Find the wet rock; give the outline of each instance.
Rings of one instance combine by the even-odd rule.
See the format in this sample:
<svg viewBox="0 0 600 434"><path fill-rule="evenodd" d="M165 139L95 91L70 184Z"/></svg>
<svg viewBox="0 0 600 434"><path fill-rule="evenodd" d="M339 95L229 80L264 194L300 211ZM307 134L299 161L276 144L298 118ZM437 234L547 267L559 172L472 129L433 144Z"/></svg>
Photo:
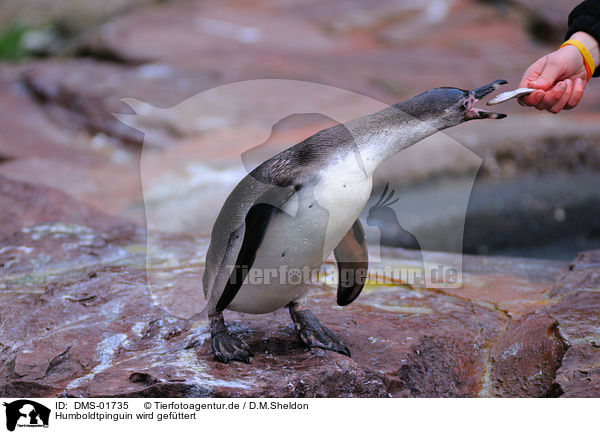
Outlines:
<svg viewBox="0 0 600 434"><path fill-rule="evenodd" d="M507 318L525 315L539 310L548 305L551 301L545 294L552 285L553 280L556 276L560 276L566 267L564 263L560 261L526 259L518 259L507 257L494 257L467 255L463 255L463 285L456 288L437 288L436 291L449 296L467 300L484 307L504 313ZM420 252L400 249L382 248L381 253L386 259L386 263L407 268L414 266L414 260L420 256ZM453 257L448 253L436 253L430 257L432 261L443 262Z"/></svg>
<svg viewBox="0 0 600 434"><path fill-rule="evenodd" d="M142 188L140 184L139 169L138 165L126 158L124 162L115 163L106 161L78 162L55 158L43 158L33 157L12 160L0 165L0 175L13 180L49 187L61 191L71 197L111 215L119 215L143 223L144 219Z"/></svg>
<svg viewBox="0 0 600 434"><path fill-rule="evenodd" d="M553 391L553 384L556 373L561 364L562 358L566 350L566 346L557 330L558 321L544 313L535 313L511 321L506 332L494 343L490 356L492 367L490 378L491 383L487 392L492 396L517 397L541 397L550 396Z"/></svg>
<svg viewBox="0 0 600 434"><path fill-rule="evenodd" d="M0 23L4 25L9 24L11 19L17 19L23 25L36 27L55 22L60 24L73 32L82 32L90 27L103 21L110 17L141 6L150 4L155 0L115 0L105 3L88 3L77 0L65 0L58 3L51 0L34 1L26 0L7 0L0 5Z"/></svg>
<svg viewBox="0 0 600 434"><path fill-rule="evenodd" d="M61 86L51 86L57 83L46 83L27 73L23 79L24 86L44 108L51 118L73 129L82 129L92 136L101 133L115 138L125 143L141 146L141 138L139 133L118 122L111 113L118 110L107 105L104 98L91 95L83 95L79 92L73 93Z"/></svg>
<svg viewBox="0 0 600 434"><path fill-rule="evenodd" d="M589 251L580 253L568 267L568 271L561 276L553 286L549 294L552 297L561 297L571 293L583 290L593 291L600 288L600 251Z"/></svg>
<svg viewBox="0 0 600 434"><path fill-rule="evenodd" d="M11 236L20 237L27 233L20 230L48 223L60 222L64 224L80 225L94 228L107 229L118 224L125 225L127 221L114 217L110 217L96 209L81 203L61 192L47 187L33 185L20 181L11 180L0 176L0 206L2 213L0 217L0 238ZM34 236L34 230L28 232Z"/></svg>
<svg viewBox="0 0 600 434"><path fill-rule="evenodd" d="M198 67L197 57L202 56L205 71L208 65L220 73L218 84L247 79L270 77L310 80L355 90L368 95L396 100L432 87L448 84L448 70L453 77L462 77L464 87L481 85L477 80L500 74L513 82L522 71L522 63L543 52L528 40L528 36L516 13L508 19L493 8L468 1L392 2L386 0L377 2L377 8L368 2L300 3L271 3L266 14L261 8L245 3L223 5L194 2L172 4L135 12L108 23L84 43L85 50L114 53L119 59L131 62L157 62L173 64L188 69Z"/></svg>
<svg viewBox="0 0 600 434"><path fill-rule="evenodd" d="M43 110L29 97L24 89L15 80L7 83L0 83L0 107L4 114L0 120L0 127L3 133L0 139L0 160L7 160L21 157L36 156L46 158L50 157L67 159L73 161L90 161L93 157L93 153L81 146L81 140L75 140L73 136L48 119Z"/></svg>
<svg viewBox="0 0 600 434"><path fill-rule="evenodd" d="M157 234L156 250L146 252L144 234L94 210L76 202L46 188L3 180L6 191L12 191L12 199L6 202L15 222L25 222L21 228L5 225L3 245L4 264L0 274L0 316L3 326L0 332L0 393L4 396L220 396L225 397L308 396L467 396L544 396L561 393L584 396L595 391L583 386L596 382L593 353L597 307L593 302L594 291L576 291L556 304L539 294L548 292L562 269L560 262L465 257L463 289L454 291L412 287L397 283L370 283L352 305L342 308L335 305L335 288L323 283L312 284L310 305L314 313L348 345L353 358L317 349L307 351L296 336L287 311L281 310L264 316L226 312L226 321L256 352L251 364L220 364L212 357L207 320L191 317L202 309L200 280L203 264L197 250L206 250L206 240L173 234ZM411 264L410 252L389 249L382 252L391 265ZM562 337L571 345L554 380L563 353ZM508 311L525 311L526 317L511 320ZM68 208L79 211L80 218L70 222ZM30 210L31 197L40 197L37 210ZM324 264L326 274L334 271L334 263Z"/></svg>
<svg viewBox="0 0 600 434"><path fill-rule="evenodd" d="M568 349L562 361L562 367L558 370L555 382L555 388L558 395L565 397L600 397L600 369L599 365L600 357L600 349L597 343L582 343L574 345Z"/></svg>
<svg viewBox="0 0 600 434"><path fill-rule="evenodd" d="M560 301L549 308L549 313L560 322L560 330L561 334L569 343L586 342L599 343L600 329L600 292L597 288L582 288L571 292L560 299Z"/></svg>
<svg viewBox="0 0 600 434"><path fill-rule="evenodd" d="M600 326L600 287L598 277L598 270L600 270L600 251L581 252L568 268L556 282L549 293L557 302L548 309L549 314L558 321L558 329L561 335L569 346L556 377L555 384L558 393L566 397L600 397Z"/></svg>
<svg viewBox="0 0 600 434"><path fill-rule="evenodd" d="M102 133L131 146L141 146L142 136L139 131L133 129L117 120L111 113L131 113L131 109L120 100L127 98L137 98L160 107L174 105L216 83L217 76L211 70L200 70L188 71L166 63L151 63L140 65L123 65L82 58L65 61L53 60L30 62L19 69L19 80L25 88L44 109L50 118L70 129L83 129L92 134ZM157 123L154 128L160 128L161 124Z"/></svg>
<svg viewBox="0 0 600 434"><path fill-rule="evenodd" d="M518 82L526 65L545 54L549 47L542 46L531 37L521 11L501 9L469 0L452 1L398 2L382 0L374 8L372 3L360 1L325 3L269 2L266 8L243 2L226 5L194 1L159 6L137 11L107 23L83 44L83 48L92 52L110 52L124 63L167 63L187 70L214 71L217 75L210 87L234 81L270 77L310 80L360 92L392 103L430 88L451 84L470 89L494 78L504 78L513 83ZM591 95L579 105L591 107L595 98Z"/></svg>
<svg viewBox="0 0 600 434"><path fill-rule="evenodd" d="M481 372L480 362L467 343L459 339L424 336L414 346L413 351L409 354L408 359L395 374L410 392L409 396L418 397L473 397L479 386L477 379Z"/></svg>
<svg viewBox="0 0 600 434"><path fill-rule="evenodd" d="M0 184L0 203L3 207L5 220L0 227L2 231L0 254L0 290L10 293L44 292L57 283L64 283L95 277L95 268L117 264L143 264L143 256L131 250L146 245L143 231L125 220L108 216L95 209L80 203L59 192L43 187L38 187L2 178ZM68 297L68 300L84 303L93 301L96 296L88 295ZM20 222L22 227L14 226Z"/></svg>
<svg viewBox="0 0 600 434"><path fill-rule="evenodd" d="M237 314L227 315L232 326L254 350L256 355L250 365L235 363L223 365L214 360L211 353L206 322L194 324L165 315L147 294L141 273L115 269L96 271L96 277L71 284L54 286L51 294L41 295L43 302L34 303L31 295L12 298L13 302L35 315L36 321L25 315L22 320L1 313L11 326L1 338L11 348L2 368L5 390L14 390L20 383L39 384L38 389L30 388L29 396L48 396L48 387L56 394L81 396L332 396L476 396L477 374L482 372L482 354L477 351L504 321L500 316L480 308L475 324L489 328L482 333L468 324L470 332L460 338L452 336L462 324L449 316L451 311L458 316L468 304L437 296L421 296L424 300L410 299L411 294L403 293L409 304L420 302L423 308L395 306L388 308L381 301L393 298L393 291L386 295L372 294L349 312L332 310L334 298L333 289L319 290L314 300L314 312L347 343L354 354L354 359L320 350L306 351L296 337L287 312L282 311L260 317ZM378 308L374 308L368 298L376 298ZM431 379L425 374L431 369L436 373ZM431 329L426 330L424 325L432 322ZM397 314L405 310L414 314Z"/></svg>

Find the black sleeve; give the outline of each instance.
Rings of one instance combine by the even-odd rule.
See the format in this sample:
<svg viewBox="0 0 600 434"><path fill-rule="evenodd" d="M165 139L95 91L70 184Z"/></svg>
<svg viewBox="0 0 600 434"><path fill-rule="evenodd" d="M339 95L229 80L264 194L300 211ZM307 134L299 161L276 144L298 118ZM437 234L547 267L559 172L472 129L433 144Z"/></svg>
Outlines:
<svg viewBox="0 0 600 434"><path fill-rule="evenodd" d="M593 36L600 45L600 0L586 0L577 6L570 14L568 20L568 30L564 40L571 38L570 37L575 33L579 31L585 32ZM600 76L600 65L596 65L596 69L593 76L596 77Z"/></svg>

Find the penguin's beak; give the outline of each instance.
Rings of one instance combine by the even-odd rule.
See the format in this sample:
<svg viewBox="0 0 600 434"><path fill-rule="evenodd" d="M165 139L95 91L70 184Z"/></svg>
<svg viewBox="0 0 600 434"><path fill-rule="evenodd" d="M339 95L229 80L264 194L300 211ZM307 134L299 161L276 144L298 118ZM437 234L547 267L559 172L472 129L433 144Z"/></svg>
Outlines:
<svg viewBox="0 0 600 434"><path fill-rule="evenodd" d="M465 120L478 119L501 119L506 117L506 114L490 112L485 110L473 107L474 103L492 92L499 87L508 83L506 80L497 80L495 81L475 89L469 92L468 108L465 114Z"/></svg>
<svg viewBox="0 0 600 434"><path fill-rule="evenodd" d="M497 80L495 81L473 90L471 92L478 101L485 96L489 94L495 90L499 87L509 83L505 80Z"/></svg>

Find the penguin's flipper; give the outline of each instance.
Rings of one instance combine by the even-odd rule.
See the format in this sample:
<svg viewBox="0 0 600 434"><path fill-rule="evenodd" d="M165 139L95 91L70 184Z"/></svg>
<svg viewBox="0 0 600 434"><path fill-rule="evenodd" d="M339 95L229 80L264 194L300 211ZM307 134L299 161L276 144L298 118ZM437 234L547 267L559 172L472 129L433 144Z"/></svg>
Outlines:
<svg viewBox="0 0 600 434"><path fill-rule="evenodd" d="M249 210L245 218L245 228L243 241L237 257L236 263L216 305L217 312L223 311L233 300L238 292L254 262L258 250L263 240L271 219L276 213L281 211L274 206L266 203L258 203Z"/></svg>
<svg viewBox="0 0 600 434"><path fill-rule="evenodd" d="M348 305L356 299L362 290L367 278L368 260L368 254L365 233L359 220L357 219L351 228L334 250L334 255L336 259L338 268L338 284L337 301L338 305L343 306Z"/></svg>

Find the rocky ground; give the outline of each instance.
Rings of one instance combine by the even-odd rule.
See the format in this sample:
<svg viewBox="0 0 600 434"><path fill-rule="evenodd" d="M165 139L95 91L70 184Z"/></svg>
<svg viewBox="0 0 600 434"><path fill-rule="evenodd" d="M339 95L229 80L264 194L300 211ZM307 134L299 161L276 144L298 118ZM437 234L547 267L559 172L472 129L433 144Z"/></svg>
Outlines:
<svg viewBox="0 0 600 434"><path fill-rule="evenodd" d="M599 283L600 255L596 252L581 253L571 265L553 261L465 256L463 288L448 290L419 288L399 283L369 284L355 303L345 309L335 306L335 288L321 283L311 288L313 311L346 342L353 357L302 348L285 310L261 316L228 314L233 330L243 336L256 354L250 365L234 362L223 366L212 358L207 322L188 319L203 306L200 285L206 238L176 238L165 233L157 243L172 255L151 257L146 268L145 233L141 228L92 209L55 190L3 178L1 206L6 213L0 226L4 235L0 257L2 263L0 317L1 395L6 396L206 396L286 397L293 396L436 396L459 397L492 396L600 396ZM382 250L387 262L414 268L414 254L400 249Z"/></svg>
<svg viewBox="0 0 600 434"><path fill-rule="evenodd" d="M70 26L68 34L38 33L74 15L71 1L56 2L51 23L20 9L38 50L51 56L0 65L0 395L18 396L600 396L599 257L597 251L581 253L573 261L465 256L463 288L435 290L399 284L370 285L351 307L336 308L334 289L322 283L312 287L314 312L346 342L354 357L302 349L285 311L262 316L229 314L228 318L256 351L253 363L220 365L211 358L206 323L189 320L203 302L200 281L210 226L227 193L252 164L338 120L344 120L442 84L472 88L501 77L516 85L524 68L560 41L570 2L503 1L483 2L468 0L415 2L293 2L118 1L85 11L87 27ZM384 166L377 176L377 188L389 181L426 204L453 193L452 179L476 178L464 234L472 252L517 237L534 246L554 235L590 237L598 228L597 172L600 166L599 88L594 82L579 108L556 117L527 110L512 102L499 107L510 116L501 122L471 122L429 139L413 152ZM383 249L382 260L414 267L415 254L401 249ZM257 84L242 89L225 85L245 79L288 79L277 91ZM461 220L450 207L423 223L425 230ZM12 15L21 2L5 2L2 6ZM203 96L186 105L175 106L200 92ZM320 84L308 87L290 79ZM223 85L217 93L203 92Z"/></svg>

